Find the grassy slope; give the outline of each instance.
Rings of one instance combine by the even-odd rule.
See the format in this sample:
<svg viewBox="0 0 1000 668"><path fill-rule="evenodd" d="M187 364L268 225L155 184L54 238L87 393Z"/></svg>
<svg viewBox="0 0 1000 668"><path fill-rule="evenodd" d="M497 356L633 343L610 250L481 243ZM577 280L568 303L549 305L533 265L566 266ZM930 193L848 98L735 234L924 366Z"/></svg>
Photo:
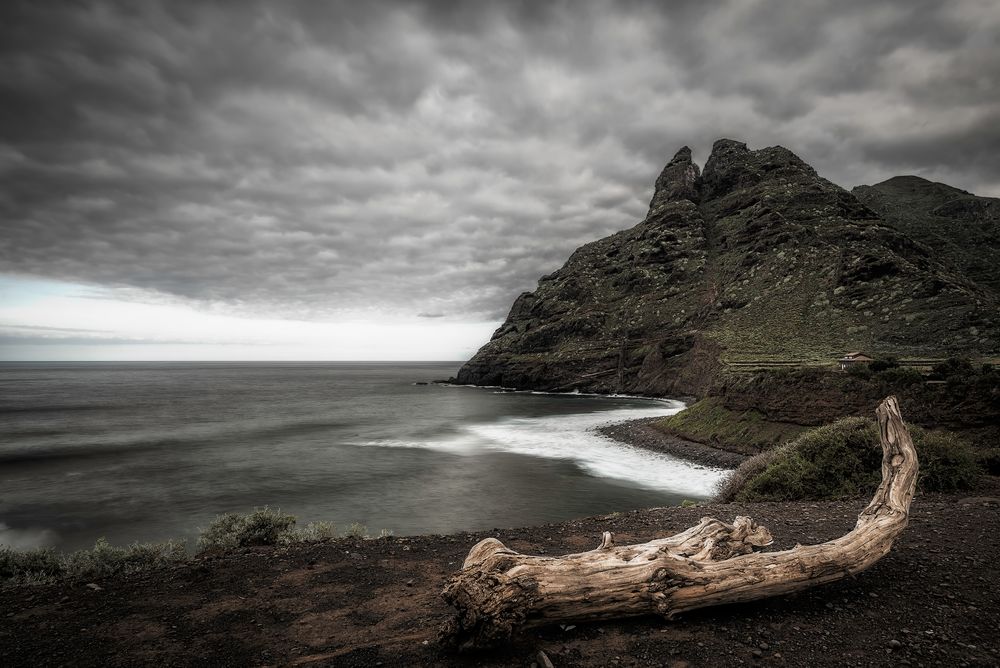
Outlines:
<svg viewBox="0 0 1000 668"><path fill-rule="evenodd" d="M709 397L698 402L677 414L653 423L653 427L663 432L689 440L714 446L729 451L745 454L755 454L791 440L807 428L789 423L768 421L759 411L750 410L741 412L730 411L723 406L723 400L718 397Z"/></svg>

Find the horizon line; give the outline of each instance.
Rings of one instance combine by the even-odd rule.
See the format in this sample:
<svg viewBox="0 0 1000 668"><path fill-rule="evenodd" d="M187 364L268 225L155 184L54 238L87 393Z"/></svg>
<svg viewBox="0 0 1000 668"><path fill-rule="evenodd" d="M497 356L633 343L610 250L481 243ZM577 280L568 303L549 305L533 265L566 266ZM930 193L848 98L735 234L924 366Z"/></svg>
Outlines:
<svg viewBox="0 0 1000 668"><path fill-rule="evenodd" d="M360 360L350 359L328 360L324 359L304 360L286 360L276 359L270 360L238 359L201 360L197 359L183 360L160 360L156 359L140 360L116 360L112 359L102 360L69 359L57 360L14 360L0 359L0 364L9 363L24 364L47 363L358 363L377 364L426 362L427 363L464 363L469 360L459 359L402 359L380 360Z"/></svg>

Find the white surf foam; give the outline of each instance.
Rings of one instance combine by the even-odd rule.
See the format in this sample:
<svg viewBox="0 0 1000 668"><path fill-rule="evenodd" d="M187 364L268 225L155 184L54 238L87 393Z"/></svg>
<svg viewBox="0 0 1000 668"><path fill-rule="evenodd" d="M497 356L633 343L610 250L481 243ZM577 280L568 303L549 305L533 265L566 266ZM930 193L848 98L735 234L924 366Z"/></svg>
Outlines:
<svg viewBox="0 0 1000 668"><path fill-rule="evenodd" d="M593 475L624 480L648 488L665 490L697 497L708 497L726 472L686 461L667 455L625 445L598 433L593 429L605 424L631 419L670 415L680 409L661 408L623 409L588 414L538 418L518 418L499 423L469 426L470 430L497 449L537 457L571 460Z"/></svg>
<svg viewBox="0 0 1000 668"><path fill-rule="evenodd" d="M595 429L602 425L634 419L673 415L684 408L682 401L651 401L648 408L626 408L589 413L557 416L513 418L494 423L473 424L466 427L467 434L446 440L426 441L387 440L367 443L374 446L424 448L469 455L488 450L508 452L537 457L572 461L592 475L622 480L639 486L702 498L710 496L727 471L690 462L668 455L626 445L597 433Z"/></svg>

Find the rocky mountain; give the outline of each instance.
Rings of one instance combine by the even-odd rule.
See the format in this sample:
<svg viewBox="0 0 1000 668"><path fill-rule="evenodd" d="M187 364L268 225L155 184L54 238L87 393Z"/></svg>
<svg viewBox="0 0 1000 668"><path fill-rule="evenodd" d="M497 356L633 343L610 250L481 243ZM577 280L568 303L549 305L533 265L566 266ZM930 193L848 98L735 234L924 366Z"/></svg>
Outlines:
<svg viewBox="0 0 1000 668"><path fill-rule="evenodd" d="M504 324L459 372L458 382L524 388L660 394L701 393L724 364L757 361L831 361L850 349L901 356L996 355L1000 350L1000 302L995 291L965 277L965 266L890 223L854 195L819 176L815 170L790 151L779 146L750 151L744 143L725 139L716 142L702 172L692 161L690 149L682 148L659 174L646 218L636 226L578 248L561 269L540 279L537 289L517 297Z"/></svg>
<svg viewBox="0 0 1000 668"><path fill-rule="evenodd" d="M851 191L861 202L878 213L886 222L913 239L932 248L971 280L1000 295L1000 199L977 196L963 190L915 176L898 176L872 186L858 186Z"/></svg>

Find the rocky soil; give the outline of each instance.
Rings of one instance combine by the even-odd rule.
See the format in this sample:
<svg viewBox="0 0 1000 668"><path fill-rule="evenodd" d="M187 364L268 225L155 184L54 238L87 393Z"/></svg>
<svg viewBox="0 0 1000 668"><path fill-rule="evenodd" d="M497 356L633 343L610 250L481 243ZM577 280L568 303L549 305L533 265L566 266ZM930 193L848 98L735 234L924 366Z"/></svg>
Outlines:
<svg viewBox="0 0 1000 668"><path fill-rule="evenodd" d="M669 622L651 618L549 628L523 635L503 650L457 653L438 644L437 628L451 613L439 595L445 579L459 567L469 547L485 536L495 536L521 552L555 554L593 549L604 529L614 531L619 542L640 542L684 529L706 514L730 520L737 514L748 514L771 528L779 549L831 539L848 531L865 502L731 504L643 510L552 525L446 536L399 537L373 540L349 539L281 548L265 547L202 557L174 569L123 580L0 589L0 666L134 666L138 665L477 666L600 666L727 666L731 665L848 666L992 666L1000 664L1000 541L1000 483L994 478L975 498L952 496L919 497L913 502L910 526L891 554L866 573L795 596L700 611Z"/></svg>

